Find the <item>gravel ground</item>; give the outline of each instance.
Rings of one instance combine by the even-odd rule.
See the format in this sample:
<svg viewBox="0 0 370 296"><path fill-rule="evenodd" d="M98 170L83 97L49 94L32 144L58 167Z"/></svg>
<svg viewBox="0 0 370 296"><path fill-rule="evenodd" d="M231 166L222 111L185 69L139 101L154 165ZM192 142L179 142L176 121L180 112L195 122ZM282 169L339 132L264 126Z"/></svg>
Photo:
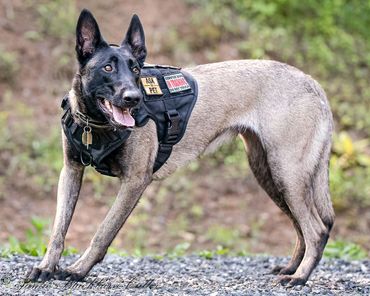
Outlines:
<svg viewBox="0 0 370 296"><path fill-rule="evenodd" d="M157 260L146 257L140 259L108 255L103 262L97 265L83 282L72 282L55 280L44 283L24 283L24 277L28 271L40 258L25 256L15 256L6 259L0 258L0 295L161 295L288 295L370 295L370 261L323 260L304 287L287 288L275 283L275 276L268 274L271 266L287 263L288 258L262 257L215 257L210 260L195 256L182 257L177 259L171 259ZM71 262L76 257L70 256L62 259L61 267Z"/></svg>

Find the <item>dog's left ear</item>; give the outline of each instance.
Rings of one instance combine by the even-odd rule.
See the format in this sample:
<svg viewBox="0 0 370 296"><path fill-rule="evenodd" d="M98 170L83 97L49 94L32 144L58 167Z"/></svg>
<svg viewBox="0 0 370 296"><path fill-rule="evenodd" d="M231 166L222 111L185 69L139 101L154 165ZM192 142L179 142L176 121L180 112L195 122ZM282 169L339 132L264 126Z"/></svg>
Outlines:
<svg viewBox="0 0 370 296"><path fill-rule="evenodd" d="M134 14L131 20L126 36L121 45L124 46L128 46L131 51L133 55L137 60L141 66L143 66L147 53L146 47L145 44L145 40L144 31L141 23L139 17L135 14Z"/></svg>

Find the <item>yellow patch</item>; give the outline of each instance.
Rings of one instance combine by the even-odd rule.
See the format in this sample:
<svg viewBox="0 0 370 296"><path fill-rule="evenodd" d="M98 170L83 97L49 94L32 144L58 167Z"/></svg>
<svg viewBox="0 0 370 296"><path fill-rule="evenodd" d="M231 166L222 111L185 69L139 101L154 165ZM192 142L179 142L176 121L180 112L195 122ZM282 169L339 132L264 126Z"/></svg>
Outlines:
<svg viewBox="0 0 370 296"><path fill-rule="evenodd" d="M147 95L161 95L163 94L158 82L157 78L155 77L147 76L149 77L142 77L141 80L142 85Z"/></svg>

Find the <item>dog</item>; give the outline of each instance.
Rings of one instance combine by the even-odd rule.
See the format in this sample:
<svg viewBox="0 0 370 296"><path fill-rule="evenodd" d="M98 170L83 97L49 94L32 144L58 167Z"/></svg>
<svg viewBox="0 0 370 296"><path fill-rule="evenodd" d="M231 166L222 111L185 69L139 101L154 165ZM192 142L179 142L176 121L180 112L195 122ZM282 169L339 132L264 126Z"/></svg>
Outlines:
<svg viewBox="0 0 370 296"><path fill-rule="evenodd" d="M71 157L71 145L63 133L64 166L61 171L58 185L56 217L46 254L40 263L32 269L28 276L30 281L45 281L53 278L72 280L81 280L87 275L94 265L103 259L111 243L135 207L146 187L154 180L164 178L204 153L212 151L224 142L240 136L245 144L250 167L259 184L276 204L290 219L297 233L296 246L288 265L273 267L272 272L278 275L278 281L283 284L294 285L304 285L321 258L334 221L334 215L328 184L328 164L330 155L333 118L325 93L315 80L294 67L276 61L264 60L241 60L207 64L183 69L194 77L198 85L198 98L190 117L185 134L180 142L173 146L172 154L160 169L153 173L153 167L159 147L156 124L151 120L142 127L134 127L135 123L130 112L144 98L139 86L140 71L147 54L142 24L136 14L132 18L126 36L120 46L109 45L102 37L96 20L88 10L83 10L78 20L76 31L76 50L79 67L69 94L72 115L78 123L78 114L87 114L91 119L108 121L110 126L118 130L131 129L131 133L110 163L121 182L120 190L110 210L98 229L86 251L78 260L64 270L59 270L58 265L64 246L64 241L78 198L85 166Z"/></svg>

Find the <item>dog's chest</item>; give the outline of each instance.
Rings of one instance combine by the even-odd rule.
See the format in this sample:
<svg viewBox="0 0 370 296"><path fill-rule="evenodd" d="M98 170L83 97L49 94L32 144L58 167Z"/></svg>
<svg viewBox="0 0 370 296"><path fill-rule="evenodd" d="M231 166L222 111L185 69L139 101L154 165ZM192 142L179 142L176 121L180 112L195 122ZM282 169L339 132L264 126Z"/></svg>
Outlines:
<svg viewBox="0 0 370 296"><path fill-rule="evenodd" d="M157 136L159 145L153 171L156 171L164 164L171 154L173 146L181 140L185 132L189 118L197 99L197 84L194 78L189 74L177 68L166 66L151 66L145 65L141 72L140 85L144 98L141 105L133 112L136 127L141 127L146 125L150 118L155 122L157 130ZM113 176L117 176L117 166L113 163L118 150L121 149L131 132L129 129L119 130L97 130L92 127L90 137L93 139L91 144L86 147L86 135L84 135L86 126L80 126L75 122L71 113L68 98L65 98L62 106L65 112L62 118L62 125L65 134L71 147L72 159L85 165L91 165L99 172L105 175Z"/></svg>

